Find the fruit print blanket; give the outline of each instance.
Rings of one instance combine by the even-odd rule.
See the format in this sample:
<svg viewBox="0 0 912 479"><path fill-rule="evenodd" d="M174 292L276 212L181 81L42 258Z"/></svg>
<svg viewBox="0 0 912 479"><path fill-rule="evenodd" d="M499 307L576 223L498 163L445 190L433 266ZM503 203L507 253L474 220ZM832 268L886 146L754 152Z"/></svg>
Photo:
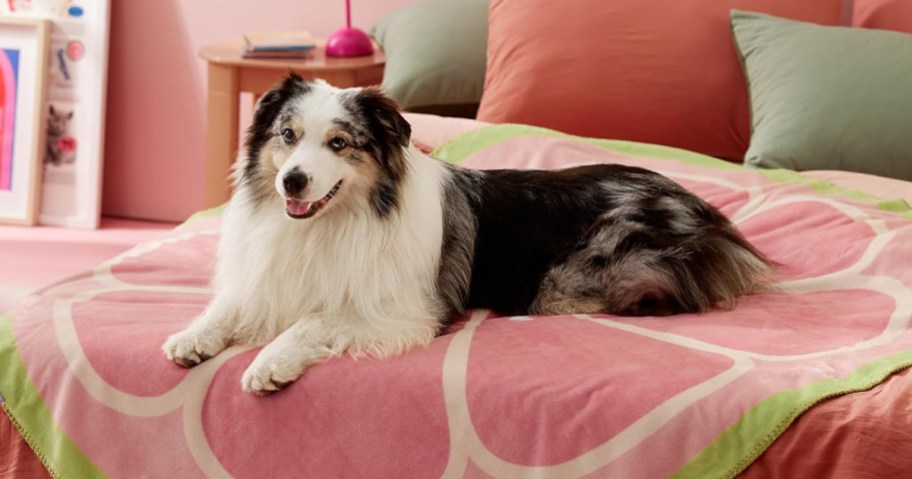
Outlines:
<svg viewBox="0 0 912 479"><path fill-rule="evenodd" d="M161 355L161 342L201 313L210 298L220 211L203 212L160 240L144 244L89 271L43 290L0 320L0 389L4 408L52 474L61 477L389 477L732 477L745 468L801 413L822 399L872 387L912 362L912 215L905 203L884 202L807 179L793 172L751 170L680 150L633 143L577 138L537 128L500 124L458 137L432 153L443 160L475 168L556 168L594 162L615 162L645 167L664 173L721 209L759 249L780 264L776 290L743 298L733 310L662 318L624 318L608 316L500 317L487 311L472 311L426 348L389 360L338 358L316 366L282 392L262 399L240 391L240 375L258 351L235 346L193 370L180 369Z"/></svg>

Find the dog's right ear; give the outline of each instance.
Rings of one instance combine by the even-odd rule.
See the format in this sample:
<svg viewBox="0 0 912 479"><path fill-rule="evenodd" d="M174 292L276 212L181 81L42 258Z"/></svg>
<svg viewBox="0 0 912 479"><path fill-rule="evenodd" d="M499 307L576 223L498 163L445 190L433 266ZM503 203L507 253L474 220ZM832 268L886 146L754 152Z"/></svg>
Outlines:
<svg viewBox="0 0 912 479"><path fill-rule="evenodd" d="M307 92L310 88L310 84L299 75L290 71L289 74L257 100L254 111L253 120L247 135L246 144L248 150L258 149L272 134L272 128L285 103L290 99Z"/></svg>
<svg viewBox="0 0 912 479"><path fill-rule="evenodd" d="M288 75L281 81L276 84L257 100L255 107L254 120L254 124L258 123L258 116L267 116L271 112L273 113L272 118L268 120L270 125L283 104L289 99L299 94L306 93L310 88L309 83L296 73L289 71ZM263 120L268 119L264 117Z"/></svg>

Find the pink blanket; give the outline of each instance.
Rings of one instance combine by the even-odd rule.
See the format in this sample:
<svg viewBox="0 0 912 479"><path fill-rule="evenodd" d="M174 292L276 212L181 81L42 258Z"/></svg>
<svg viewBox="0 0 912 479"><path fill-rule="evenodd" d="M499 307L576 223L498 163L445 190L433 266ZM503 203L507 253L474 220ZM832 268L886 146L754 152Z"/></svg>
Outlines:
<svg viewBox="0 0 912 479"><path fill-rule="evenodd" d="M663 172L729 214L749 239L781 265L779 290L742 299L734 310L666 318L620 318L607 316L497 317L476 310L427 347L388 361L340 358L315 367L283 392L263 399L242 393L238 381L257 351L235 347L190 371L164 360L159 348L166 336L183 328L208 302L219 218L211 213L195 219L162 241L144 244L82 276L52 288L0 321L0 388L6 408L47 466L64 477L471 477L727 477L742 471L802 412L823 398L869 388L912 363L912 222L906 207L839 191L788 172L756 172L677 150L628 143L582 140L539 129L500 125L466 134L434 152L438 157L473 167L557 167L596 162L630 163Z"/></svg>

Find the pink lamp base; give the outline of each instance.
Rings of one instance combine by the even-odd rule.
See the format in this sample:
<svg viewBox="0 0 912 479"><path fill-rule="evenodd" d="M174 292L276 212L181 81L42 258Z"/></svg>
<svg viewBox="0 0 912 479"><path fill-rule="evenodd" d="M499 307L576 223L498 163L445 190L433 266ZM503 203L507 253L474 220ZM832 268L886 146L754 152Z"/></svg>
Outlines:
<svg viewBox="0 0 912 479"><path fill-rule="evenodd" d="M373 46L370 37L364 32L356 28L341 28L335 32L327 39L326 48L326 55L334 57L352 57L369 55L373 53Z"/></svg>

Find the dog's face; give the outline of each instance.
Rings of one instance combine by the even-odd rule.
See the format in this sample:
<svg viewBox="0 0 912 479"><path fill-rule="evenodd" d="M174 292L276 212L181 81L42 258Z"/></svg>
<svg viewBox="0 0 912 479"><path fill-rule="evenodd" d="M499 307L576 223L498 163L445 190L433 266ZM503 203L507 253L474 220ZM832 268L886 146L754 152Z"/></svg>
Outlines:
<svg viewBox="0 0 912 479"><path fill-rule="evenodd" d="M246 155L242 170L238 172L240 183L251 188L255 201L282 200L288 218L303 220L329 214L336 208L346 206L351 209L368 208L382 218L398 209L399 187L407 172L406 153L411 129L393 102L375 88L337 89L321 81L309 82L292 73L281 83L265 94L258 103L246 142Z"/></svg>

